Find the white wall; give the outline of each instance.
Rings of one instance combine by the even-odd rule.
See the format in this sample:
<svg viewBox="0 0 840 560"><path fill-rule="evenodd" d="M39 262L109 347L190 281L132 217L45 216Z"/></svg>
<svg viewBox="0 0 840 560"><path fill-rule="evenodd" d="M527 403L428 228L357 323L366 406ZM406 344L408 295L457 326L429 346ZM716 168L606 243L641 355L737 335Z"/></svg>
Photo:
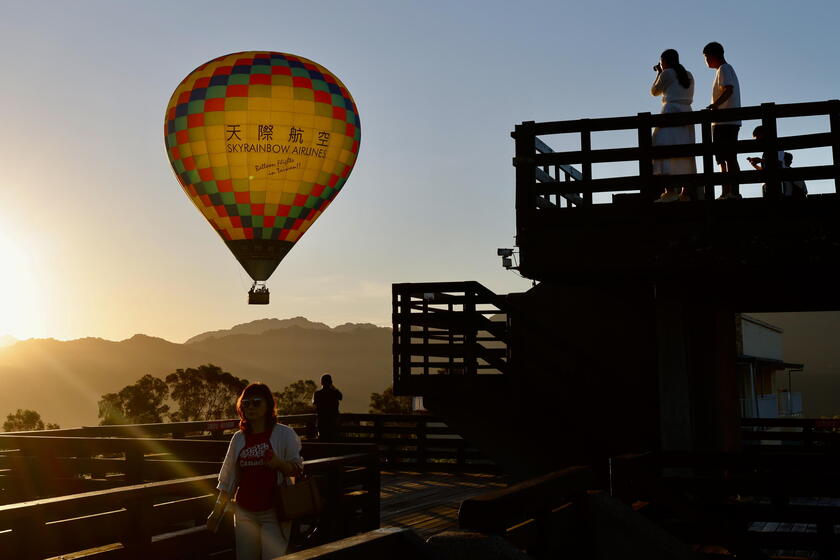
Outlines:
<svg viewBox="0 0 840 560"><path fill-rule="evenodd" d="M779 329L772 328L768 325L752 320L746 316L742 316L742 333L743 355L750 356L783 361L782 334Z"/></svg>

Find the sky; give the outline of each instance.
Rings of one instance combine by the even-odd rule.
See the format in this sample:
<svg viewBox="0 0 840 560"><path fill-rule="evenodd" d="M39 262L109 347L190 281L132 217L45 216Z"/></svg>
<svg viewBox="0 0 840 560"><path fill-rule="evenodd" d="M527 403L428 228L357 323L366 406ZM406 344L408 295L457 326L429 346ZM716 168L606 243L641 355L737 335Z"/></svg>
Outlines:
<svg viewBox="0 0 840 560"><path fill-rule="evenodd" d="M91 336L120 341L139 332L180 342L196 334L262 318L303 316L332 325L353 321L390 325L390 285L397 282L477 280L498 293L528 290L531 282L503 269L495 249L515 245L513 142L509 135L517 123L628 115L659 111L659 101L648 93L660 51L674 47L697 82L694 108L707 106L713 72L703 65L702 47L711 40L721 41L741 83L743 105L818 101L840 97L836 27L840 6L834 1L651 2L369 1L143 1L14 2L1 1L0 33L5 75L0 82L0 193L0 336L70 339ZM178 83L197 66L220 55L245 50L270 50L300 55L324 65L348 86L360 111L362 139L356 167L336 200L292 250L269 281L271 305L246 305L249 278L181 189L167 160L162 137L165 106ZM779 127L784 134L822 130L824 123L806 119ZM799 165L822 163L827 154L818 150L797 155ZM593 138L595 148L622 144L623 137ZM813 193L827 187L808 184Z"/></svg>

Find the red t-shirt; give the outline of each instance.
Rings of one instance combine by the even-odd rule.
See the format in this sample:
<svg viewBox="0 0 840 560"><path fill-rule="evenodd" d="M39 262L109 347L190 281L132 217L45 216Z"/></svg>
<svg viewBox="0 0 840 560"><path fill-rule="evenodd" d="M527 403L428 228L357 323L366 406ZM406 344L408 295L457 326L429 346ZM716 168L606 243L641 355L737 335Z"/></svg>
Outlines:
<svg viewBox="0 0 840 560"><path fill-rule="evenodd" d="M239 487L236 496L237 505L251 511L261 511L271 509L273 505L272 497L276 480L276 472L265 464L274 455L270 443L271 430L258 434L245 434L246 444L239 455L238 460L240 471Z"/></svg>

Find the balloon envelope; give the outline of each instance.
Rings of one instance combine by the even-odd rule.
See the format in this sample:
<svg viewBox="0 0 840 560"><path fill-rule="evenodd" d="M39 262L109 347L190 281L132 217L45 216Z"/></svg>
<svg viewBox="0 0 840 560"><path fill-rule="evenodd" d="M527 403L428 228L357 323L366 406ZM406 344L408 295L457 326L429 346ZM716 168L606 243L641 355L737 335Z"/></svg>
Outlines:
<svg viewBox="0 0 840 560"><path fill-rule="evenodd" d="M326 68L306 58L277 52L253 51L225 55L196 68L178 86L166 107L165 140L169 160L185 192L225 242L254 281L266 281L282 259L342 189L354 165L360 143L360 123L356 106L346 86Z"/></svg>

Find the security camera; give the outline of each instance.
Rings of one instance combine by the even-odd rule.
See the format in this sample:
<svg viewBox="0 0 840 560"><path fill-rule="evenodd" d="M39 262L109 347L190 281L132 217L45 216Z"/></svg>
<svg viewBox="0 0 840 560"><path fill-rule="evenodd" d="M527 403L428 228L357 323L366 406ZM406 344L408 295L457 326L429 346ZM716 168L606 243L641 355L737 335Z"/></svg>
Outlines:
<svg viewBox="0 0 840 560"><path fill-rule="evenodd" d="M510 257L512 256L514 251L510 248L498 248L497 251L497 255L501 257Z"/></svg>

